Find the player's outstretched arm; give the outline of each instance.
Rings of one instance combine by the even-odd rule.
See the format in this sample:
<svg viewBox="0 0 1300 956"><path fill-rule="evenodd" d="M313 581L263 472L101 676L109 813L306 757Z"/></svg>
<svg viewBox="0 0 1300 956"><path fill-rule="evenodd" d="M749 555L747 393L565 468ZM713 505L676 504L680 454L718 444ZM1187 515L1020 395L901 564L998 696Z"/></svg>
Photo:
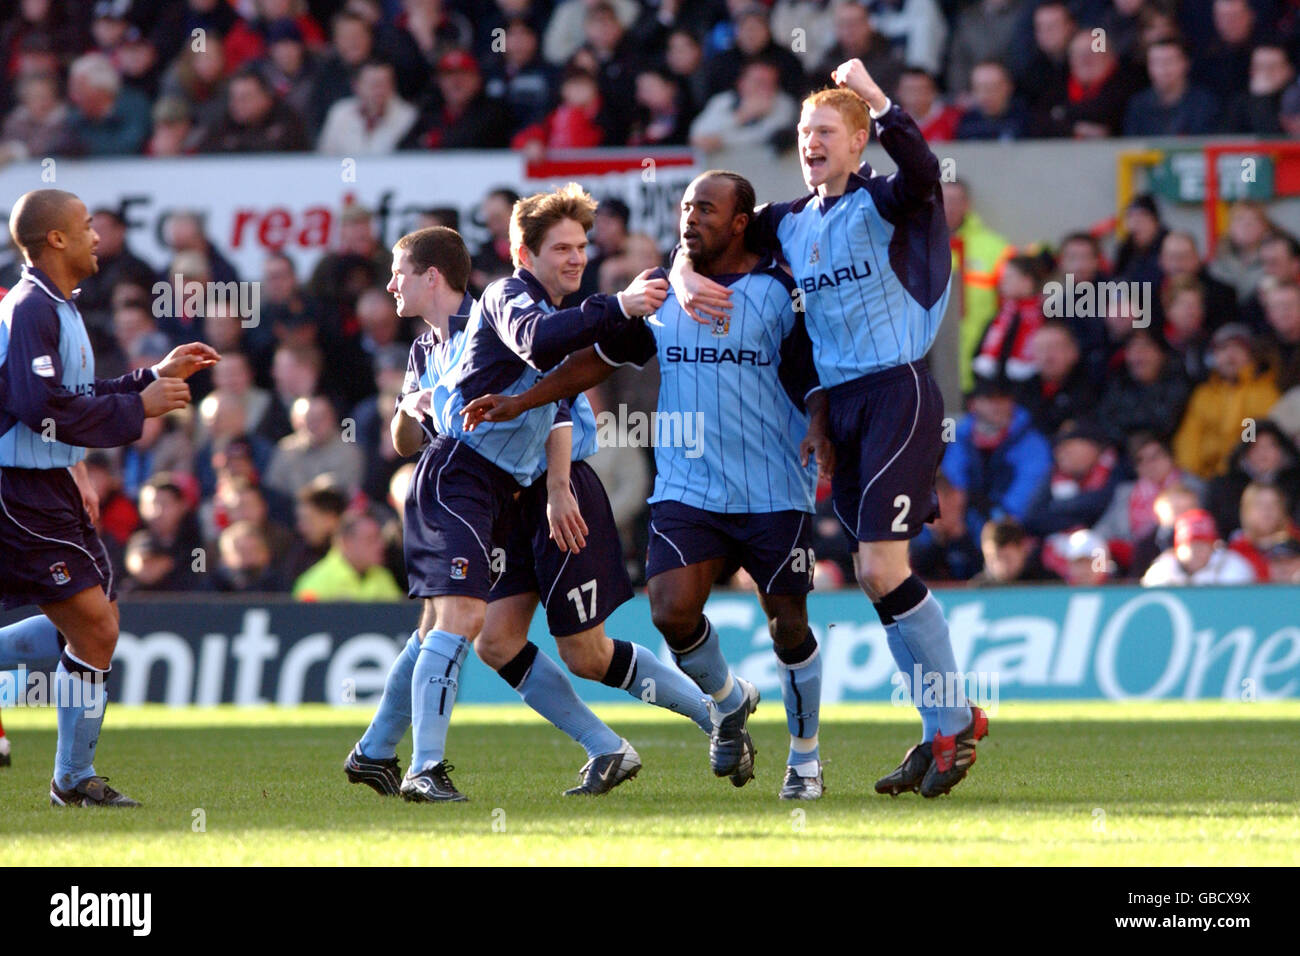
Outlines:
<svg viewBox="0 0 1300 956"><path fill-rule="evenodd" d="M668 282L653 276L654 270L645 270L616 296L596 295L588 297L578 307L548 312L528 295L516 295L499 308L484 308L482 319L493 327L502 343L532 367L545 372L559 364L570 354L593 344L604 336L612 333L631 318L651 314L661 305L668 291Z"/></svg>
<svg viewBox="0 0 1300 956"><path fill-rule="evenodd" d="M875 120L879 142L898 167L898 171L888 182L888 190L895 200L912 206L930 200L940 180L940 163L928 145L915 122L904 110L893 106L859 59L853 59L839 65L832 75L837 85L847 88L861 96L877 116Z"/></svg>
<svg viewBox="0 0 1300 956"><path fill-rule="evenodd" d="M614 367L600 358L593 346L571 355L557 367L527 390L517 395L492 394L474 399L463 409L462 414L467 432L473 431L480 422L500 422L512 420L525 412L537 407L569 398L603 381L613 373Z"/></svg>
<svg viewBox="0 0 1300 956"><path fill-rule="evenodd" d="M570 485L572 450L572 419L567 417L561 422L557 413L557 420L548 436L546 444L547 466L547 517L550 537L561 551L577 553L584 547L588 530Z"/></svg>
<svg viewBox="0 0 1300 956"><path fill-rule="evenodd" d="M95 393L100 395L142 392L154 378L168 377L180 380L188 379L195 372L216 364L220 359L220 354L208 344L197 342L191 342L176 347L163 360L153 367L151 376L149 369L139 369L118 378L96 380Z"/></svg>
<svg viewBox="0 0 1300 956"><path fill-rule="evenodd" d="M106 448L126 445L139 438L148 409L138 386L126 394L76 394L62 385L64 371L59 351L59 320L53 308L45 308L33 300L33 304L24 304L14 309L6 366L8 374L6 409L33 431L45 435L52 426L54 439L69 445ZM188 388L182 383L177 383L183 388L188 400Z"/></svg>
<svg viewBox="0 0 1300 956"><path fill-rule="evenodd" d="M159 376L187 379L197 371L208 368L218 363L221 357L219 352L204 342L191 342L177 346L154 368Z"/></svg>

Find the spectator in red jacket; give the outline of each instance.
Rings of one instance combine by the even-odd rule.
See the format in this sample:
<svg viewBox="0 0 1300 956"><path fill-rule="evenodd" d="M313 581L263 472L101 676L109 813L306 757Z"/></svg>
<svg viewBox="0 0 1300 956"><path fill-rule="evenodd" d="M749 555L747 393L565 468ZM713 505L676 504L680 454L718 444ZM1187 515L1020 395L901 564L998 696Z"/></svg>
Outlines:
<svg viewBox="0 0 1300 956"><path fill-rule="evenodd" d="M1002 305L985 332L972 364L975 376L988 379L1006 378L1017 384L1028 382L1037 371L1028 343L1044 322L1041 293L1042 277L1038 261L1030 256L1015 256L1004 263L999 285Z"/></svg>
<svg viewBox="0 0 1300 956"><path fill-rule="evenodd" d="M230 69L235 70L241 65L265 55L268 44L267 34L273 24L291 23L297 27L306 46L314 50L321 49L328 43L325 32L307 9L303 0L255 0L257 15L252 21L239 20L225 37L227 61Z"/></svg>
<svg viewBox="0 0 1300 956"><path fill-rule="evenodd" d="M478 63L471 54L457 49L443 55L438 62L435 94L422 108L422 116L403 145L433 149L482 149L503 148L508 144L511 122L509 111L502 101L492 98L485 93Z"/></svg>
<svg viewBox="0 0 1300 956"><path fill-rule="evenodd" d="M561 104L541 123L520 131L511 142L511 149L522 149L533 159L549 149L589 148L601 145L605 133L597 120L600 114L602 103L597 82L593 75L585 71L571 70L565 74L560 90Z"/></svg>
<svg viewBox="0 0 1300 956"><path fill-rule="evenodd" d="M916 122L927 142L943 142L955 139L957 126L962 114L961 110L940 98L935 78L923 69L915 67L904 68L899 80L897 96L899 104Z"/></svg>

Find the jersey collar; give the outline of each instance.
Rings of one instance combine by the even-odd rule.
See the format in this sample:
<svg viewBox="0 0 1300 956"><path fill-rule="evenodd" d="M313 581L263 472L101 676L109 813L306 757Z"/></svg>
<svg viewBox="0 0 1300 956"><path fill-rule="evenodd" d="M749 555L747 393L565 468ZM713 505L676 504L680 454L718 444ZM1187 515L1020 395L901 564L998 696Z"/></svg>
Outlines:
<svg viewBox="0 0 1300 956"><path fill-rule="evenodd" d="M70 298L66 299L58 293L57 288L51 279L41 270L34 266L24 264L21 268L21 277L30 281L58 303L75 302L81 292L80 288L74 290Z"/></svg>
<svg viewBox="0 0 1300 956"><path fill-rule="evenodd" d="M449 335L453 336L466 328L470 315L475 304L474 297L467 292L464 296L456 312L449 317Z"/></svg>
<svg viewBox="0 0 1300 956"><path fill-rule="evenodd" d="M768 274L774 269L780 269L779 264L775 256L760 257L752 269L746 273L717 274L708 276L710 280L724 286L729 286L748 275L761 274Z"/></svg>
<svg viewBox="0 0 1300 956"><path fill-rule="evenodd" d="M534 299L539 302L555 307L551 301L547 292L535 275L525 268L520 267L515 270L514 275L525 283Z"/></svg>
<svg viewBox="0 0 1300 956"><path fill-rule="evenodd" d="M818 208L823 214L833 207L841 198L859 189L868 188L868 177L873 173L868 163L864 160L858 171L850 172L846 185L844 193L838 196L830 197L823 197L814 192L812 197Z"/></svg>

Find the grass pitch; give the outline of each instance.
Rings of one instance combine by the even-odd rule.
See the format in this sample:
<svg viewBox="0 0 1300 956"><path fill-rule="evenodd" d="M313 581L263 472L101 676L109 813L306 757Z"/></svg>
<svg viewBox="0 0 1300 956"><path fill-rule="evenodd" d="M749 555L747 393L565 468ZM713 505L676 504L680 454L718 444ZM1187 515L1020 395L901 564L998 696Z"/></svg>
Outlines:
<svg viewBox="0 0 1300 956"><path fill-rule="evenodd" d="M471 802L453 805L413 805L346 783L340 765L370 717L365 709L183 709L110 707L96 767L146 806L136 811L83 812L49 807L47 793L54 743L54 713L46 710L5 710L3 717L14 746L14 766L0 771L0 861L8 865L111 865L732 864L892 864L1293 865L1300 856L1300 761L1295 760L1300 702L1211 702L1002 704L971 774L948 798L880 797L870 789L876 777L893 768L919 727L914 713L885 705L827 706L821 733L828 793L820 802L792 804L776 800L787 745L781 702L767 700L751 724L759 754L757 780L739 791L707 771L707 738L682 718L636 704L598 708L602 717L637 746L645 765L639 777L600 799L563 798L584 758L580 749L523 707L458 706L449 739L453 778ZM398 750L404 767L409 759L409 737Z"/></svg>

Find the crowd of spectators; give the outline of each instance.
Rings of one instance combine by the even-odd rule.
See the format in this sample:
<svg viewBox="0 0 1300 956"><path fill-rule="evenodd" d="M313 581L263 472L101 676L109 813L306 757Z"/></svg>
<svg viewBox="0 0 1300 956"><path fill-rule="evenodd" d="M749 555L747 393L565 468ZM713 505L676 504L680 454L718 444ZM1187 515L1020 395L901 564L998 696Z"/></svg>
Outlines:
<svg viewBox="0 0 1300 956"><path fill-rule="evenodd" d="M912 544L915 566L929 580L988 584L1033 581L1300 581L1300 243L1253 201L1236 202L1215 251L1205 256L1194 235L1166 228L1155 199L1139 195L1124 215L1125 238L1116 245L1077 231L1052 244L1017 250L979 219L968 185L958 181L942 186L957 270L952 319L961 322L965 413L945 425L946 452L938 482L941 514ZM101 378L156 363L178 342L201 338L222 351L222 362L191 379L194 406L146 422L141 439L121 451L94 451L88 460L102 497L101 531L127 573L123 590L291 591L299 597L386 597L402 593L400 515L411 466L396 456L387 435L418 323L398 318L385 285L390 262L370 211L354 204L342 210L336 245L303 277L286 254L268 254L260 277L261 315L248 324L225 303L159 318L157 283L170 283L241 278L190 212L176 211L165 224L171 259L160 269L134 255L115 211L96 208L100 271L83 284L78 301L94 343ZM609 435L592 463L608 487L631 573L641 575L653 454L625 436ZM631 231L629 207L612 198L598 208L580 296L617 290L639 272L663 263L665 253L650 236ZM654 363L645 371L622 369L589 396L606 432L655 409L658 381ZM486 236L474 254L471 293L510 271L507 222L516 194L502 187L485 194L476 213ZM819 587L852 581L851 555L822 483L815 531ZM1092 284L1096 308L1048 309L1049 296ZM422 224L456 224L453 212L431 210ZM16 265L0 263L0 287L16 282ZM1149 302L1101 291L1149 289Z"/></svg>
<svg viewBox="0 0 1300 956"><path fill-rule="evenodd" d="M173 155L304 150L355 157L404 150L515 148L534 156L549 149L688 144L702 150L789 146L799 99L827 82L836 63L859 56L884 90L917 117L930 141L1229 133L1300 136L1300 4L1292 0L857 0L17 0L0 29L0 160L69 155Z"/></svg>
<svg viewBox="0 0 1300 956"><path fill-rule="evenodd" d="M954 426L941 469L940 500L944 515L913 543L917 570L931 578L987 584L1049 579L1082 585L1124 579L1146 584L1300 582L1300 241L1269 218L1267 208L1248 200L1234 203L1216 248L1203 255L1195 236L1167 228L1151 195L1136 196L1124 214L1125 239L1110 252L1086 231L1064 236L1052 249L1016 250L978 218L965 183L944 183L945 209L958 260L968 262L961 315L967 412ZM1076 290L1066 309L1047 301L1063 289Z"/></svg>

